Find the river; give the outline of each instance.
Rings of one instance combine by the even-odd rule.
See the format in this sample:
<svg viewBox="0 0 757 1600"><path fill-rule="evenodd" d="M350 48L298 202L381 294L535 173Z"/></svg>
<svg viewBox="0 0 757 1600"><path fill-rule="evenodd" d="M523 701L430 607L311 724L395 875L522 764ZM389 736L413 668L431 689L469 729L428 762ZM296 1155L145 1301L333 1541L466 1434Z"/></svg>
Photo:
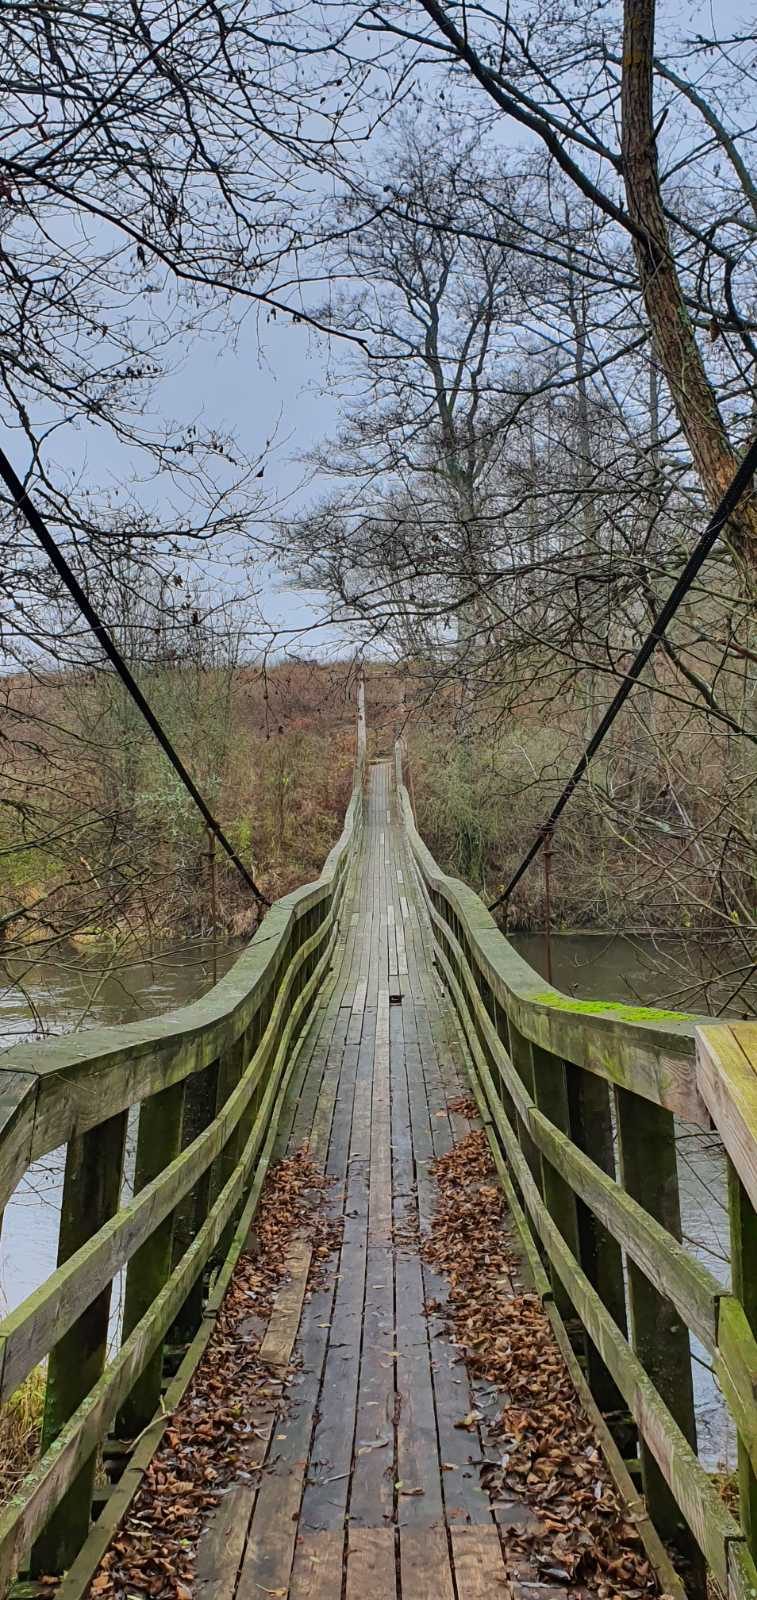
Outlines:
<svg viewBox="0 0 757 1600"><path fill-rule="evenodd" d="M195 942L156 953L149 960L137 956L112 970L102 952L72 955L68 963L15 965L0 989L0 1047L6 1049L18 1039L106 1024L113 1024L157 1014L198 998L232 965L239 948ZM681 941L658 941L587 934L559 934L552 941L553 982L562 989L581 998L659 1003L705 1011L719 998L690 966ZM11 1310L41 1283L54 1265L64 1153L56 1152L32 1168L7 1206L3 1222L0 1288L4 1309ZM697 1255L726 1284L728 1280L728 1224L725 1197L725 1165L717 1140L701 1130L680 1126L678 1145L684 1238ZM712 1468L734 1462L734 1444L704 1350L692 1339L700 1453ZM513 942L530 965L546 975L545 943L540 935L514 935Z"/></svg>

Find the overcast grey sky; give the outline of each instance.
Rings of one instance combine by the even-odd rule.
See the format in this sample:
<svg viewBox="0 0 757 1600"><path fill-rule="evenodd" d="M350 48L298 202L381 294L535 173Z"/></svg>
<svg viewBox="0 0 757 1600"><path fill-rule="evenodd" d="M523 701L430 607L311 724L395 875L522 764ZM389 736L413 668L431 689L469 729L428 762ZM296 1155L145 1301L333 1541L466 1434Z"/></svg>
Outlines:
<svg viewBox="0 0 757 1600"><path fill-rule="evenodd" d="M262 483L269 505L277 503L291 513L301 510L315 490L305 487L306 469L297 459L333 430L339 417L335 386L329 382L329 368L343 356L337 341L330 351L327 341L302 325L261 323L253 309L245 318L233 343L221 333L199 340L185 356L179 371L169 376L158 388L154 401L162 418L230 430L247 456L255 458L273 433L277 439L267 459ZM744 6L736 0L717 0L717 5L699 0L659 0L658 28L665 31L673 23L690 32L727 29L746 19ZM321 597L287 591L280 574L262 574L262 602L268 626L291 630L312 626L324 612ZM102 433L88 441L84 480L100 486L123 478L123 451L115 439ZM53 455L63 468L74 470L82 465L84 446L81 434L56 435ZM330 629L302 640L305 648L333 646L340 636ZM521 135L503 120L502 144L517 143ZM155 504L155 492L148 483L136 492L146 505ZM471 86L471 99L479 97L478 88Z"/></svg>

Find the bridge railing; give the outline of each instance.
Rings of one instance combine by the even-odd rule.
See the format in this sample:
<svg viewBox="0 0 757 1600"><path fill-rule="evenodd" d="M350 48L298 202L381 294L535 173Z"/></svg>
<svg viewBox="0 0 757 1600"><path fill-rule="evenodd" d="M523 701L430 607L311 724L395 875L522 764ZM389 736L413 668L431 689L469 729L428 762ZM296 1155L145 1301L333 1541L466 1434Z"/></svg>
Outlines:
<svg viewBox="0 0 757 1600"><path fill-rule="evenodd" d="M398 797L435 939L435 958L469 1048L473 1086L498 1169L525 1244L537 1289L562 1327L584 1329L586 1375L596 1404L611 1424L623 1456L637 1463L649 1514L664 1542L678 1546L686 1561L689 1589L703 1591L705 1562L725 1595L754 1600L757 1578L753 1558L757 1541L757 1228L757 1024L696 1026L695 1019L649 1008L575 1001L548 984L516 953L474 891L441 871L417 831L397 751ZM682 1242L675 1118L719 1131L728 1158L733 1286L728 1291ZM704 1347L738 1434L741 1521L737 1521L697 1454L690 1331Z"/></svg>
<svg viewBox="0 0 757 1600"><path fill-rule="evenodd" d="M33 1162L66 1145L57 1267L40 1288L0 1322L0 1403L5 1403L38 1364L48 1357L41 1457L0 1514L0 1593L29 1557L31 1575L58 1573L69 1567L89 1531L96 1460L101 1447L112 1462L128 1460L128 1447L151 1423L160 1404L166 1358L189 1348L189 1369L199 1356L237 1257L244 1245L272 1150L281 1108L302 1036L331 963L345 887L362 831L365 732L361 693L354 787L340 840L330 854L319 879L277 901L234 966L201 1000L158 1018L12 1048L0 1061L0 1209ZM120 1349L108 1360L112 1284L125 1271ZM133 1198L123 1197L124 1156L129 1112L138 1107Z"/></svg>

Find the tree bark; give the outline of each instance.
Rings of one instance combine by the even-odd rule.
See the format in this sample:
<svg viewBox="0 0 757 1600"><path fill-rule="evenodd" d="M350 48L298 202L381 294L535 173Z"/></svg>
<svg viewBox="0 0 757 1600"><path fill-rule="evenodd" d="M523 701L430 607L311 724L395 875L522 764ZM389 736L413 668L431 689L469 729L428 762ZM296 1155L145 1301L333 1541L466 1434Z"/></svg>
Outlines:
<svg viewBox="0 0 757 1600"><path fill-rule="evenodd" d="M655 0L625 0L622 78L622 152L626 197L630 219L644 236L633 239L644 301L659 364L668 384L675 410L699 473L706 496L713 507L719 501L739 463L730 443L687 309L672 251L661 199L653 115L653 80ZM757 501L753 492L743 498L730 523L727 536L743 581L752 593L757 587Z"/></svg>

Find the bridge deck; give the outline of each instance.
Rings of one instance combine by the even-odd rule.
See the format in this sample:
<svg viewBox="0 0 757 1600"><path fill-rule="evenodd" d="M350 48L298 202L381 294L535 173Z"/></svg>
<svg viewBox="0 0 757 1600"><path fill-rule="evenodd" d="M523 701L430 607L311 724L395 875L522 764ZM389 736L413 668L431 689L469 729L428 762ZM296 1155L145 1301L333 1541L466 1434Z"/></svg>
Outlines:
<svg viewBox="0 0 757 1600"><path fill-rule="evenodd" d="M480 1441L458 1425L473 1409L465 1366L426 1303L443 1304L447 1288L420 1258L418 1236L428 1225L434 1200L428 1165L470 1127L453 1107L463 1091L445 1026L401 828L392 821L388 764L371 768L364 862L333 990L312 1032L289 1140L290 1151L305 1145L333 1182L330 1204L344 1222L340 1259L327 1282L304 1306L293 1354L298 1383L292 1388L285 1421L272 1443L249 1526L236 1592L241 1600L258 1600L263 1593L339 1600L346 1555L346 1600L362 1600L365 1594L414 1600L497 1594L505 1580L503 1556L489 1498L479 1482Z"/></svg>
<svg viewBox="0 0 757 1600"><path fill-rule="evenodd" d="M308 1281L310 1253L305 1232L290 1239L287 1276L278 1292L257 1357L284 1392L247 1418L251 1452L204 1527L197 1554L191 1600L368 1600L472 1600L504 1594L515 1600L554 1600L566 1590L544 1581L538 1546L547 1528L526 1504L500 1487L494 1505L481 1480L481 1466L503 1458L495 1423L509 1399L490 1382L473 1386L461 1352L445 1329L447 1282L430 1267L420 1246L434 1218L437 1184L430 1165L467 1134L461 1045L431 963L431 937L402 828L392 814L389 765L377 762L370 770L366 837L334 970L303 1047L279 1129L278 1157L306 1150L325 1176L323 1204L341 1224L338 1249ZM156 1457L150 1526L138 1501L121 1571L95 1581L96 1595L190 1595L185 1585L160 1587L151 1568L149 1528L160 1534L162 1485L170 1482ZM654 1582L634 1574L632 1590L578 1585L572 1594L650 1592ZM563 1453L569 1462L580 1452L597 1459L595 1440L574 1434ZM496 1296L518 1295L517 1267L497 1277ZM559 1457L546 1410L542 1427L551 1454ZM569 1381L564 1413L575 1416L575 1399ZM549 1502L553 1532L562 1514L555 1499ZM139 1569L135 1580L129 1573L129 1544Z"/></svg>

